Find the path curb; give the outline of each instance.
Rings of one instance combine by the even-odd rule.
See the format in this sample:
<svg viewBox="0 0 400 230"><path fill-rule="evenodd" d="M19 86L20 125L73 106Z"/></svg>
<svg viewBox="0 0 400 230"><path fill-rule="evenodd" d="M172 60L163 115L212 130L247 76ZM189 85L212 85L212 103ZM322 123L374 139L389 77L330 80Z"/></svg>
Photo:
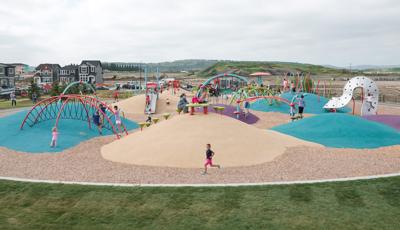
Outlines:
<svg viewBox="0 0 400 230"><path fill-rule="evenodd" d="M359 180L367 180L383 178L395 177L400 176L400 173L393 173L391 174L386 174L369 176L342 178L331 179L311 180L287 181L272 182L250 183L230 183L208 184L150 184L128 183L113 183L91 182L82 182L68 181L46 180L32 179L12 177L1 177L0 175L0 180L14 181L21 182L37 183L58 184L78 185L101 186L127 187L231 187L254 186L282 185L305 184L312 184L334 182L356 181Z"/></svg>

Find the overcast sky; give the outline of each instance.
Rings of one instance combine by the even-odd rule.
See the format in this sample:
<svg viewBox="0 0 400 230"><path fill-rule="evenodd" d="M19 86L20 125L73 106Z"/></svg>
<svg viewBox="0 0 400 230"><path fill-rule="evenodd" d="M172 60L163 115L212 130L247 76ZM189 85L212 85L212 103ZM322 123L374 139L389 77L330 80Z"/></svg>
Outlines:
<svg viewBox="0 0 400 230"><path fill-rule="evenodd" d="M65 64L76 63L83 59L99 59L103 61L150 62L169 61L181 59L209 59L289 61L342 66L365 64L400 64L400 0L350 0L346 1L326 0L163 0L2 0L0 6L0 62L22 62L34 65L45 62Z"/></svg>

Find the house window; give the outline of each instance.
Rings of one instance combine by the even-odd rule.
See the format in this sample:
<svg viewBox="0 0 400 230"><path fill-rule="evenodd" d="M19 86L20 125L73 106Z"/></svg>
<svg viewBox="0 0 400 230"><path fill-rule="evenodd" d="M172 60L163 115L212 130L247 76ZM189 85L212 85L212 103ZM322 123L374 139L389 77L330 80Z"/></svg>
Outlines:
<svg viewBox="0 0 400 230"><path fill-rule="evenodd" d="M80 81L85 82L89 81L88 80L88 79L87 75L81 75L80 77Z"/></svg>
<svg viewBox="0 0 400 230"><path fill-rule="evenodd" d="M0 74L4 74L4 68L0 67Z"/></svg>
<svg viewBox="0 0 400 230"><path fill-rule="evenodd" d="M14 74L14 69L13 68L9 68L8 71L9 74Z"/></svg>
<svg viewBox="0 0 400 230"><path fill-rule="evenodd" d="M80 72L84 74L87 74L88 72L88 67L86 66L81 66L80 68Z"/></svg>
<svg viewBox="0 0 400 230"><path fill-rule="evenodd" d="M91 66L91 72L95 72L95 67L93 66Z"/></svg>

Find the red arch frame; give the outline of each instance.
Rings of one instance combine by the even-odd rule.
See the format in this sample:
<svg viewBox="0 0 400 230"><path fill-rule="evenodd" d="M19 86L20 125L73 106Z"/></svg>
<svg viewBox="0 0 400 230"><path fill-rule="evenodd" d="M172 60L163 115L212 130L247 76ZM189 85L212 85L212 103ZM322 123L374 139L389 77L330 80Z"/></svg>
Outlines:
<svg viewBox="0 0 400 230"><path fill-rule="evenodd" d="M57 127L63 111L68 102L73 101L71 102L78 101L81 103L85 110L89 127L91 129L91 119L88 110L86 106L88 105L94 108L102 114L109 124L113 133L117 136L118 140L120 137L113 123L107 115L102 111L98 105L102 105L108 109L112 114L115 114L115 110L104 102L97 99L93 97L85 95L79 95L75 94L67 95L61 94L61 95L48 98L41 101L35 104L29 111L26 115L20 127L21 131L22 130L28 119L31 114L34 118L33 125L35 125L41 116L48 106L59 101L64 101L61 107L57 112L55 127ZM32 113L38 106L44 106L40 110L36 115ZM124 124L122 124L123 131L128 135L128 132Z"/></svg>

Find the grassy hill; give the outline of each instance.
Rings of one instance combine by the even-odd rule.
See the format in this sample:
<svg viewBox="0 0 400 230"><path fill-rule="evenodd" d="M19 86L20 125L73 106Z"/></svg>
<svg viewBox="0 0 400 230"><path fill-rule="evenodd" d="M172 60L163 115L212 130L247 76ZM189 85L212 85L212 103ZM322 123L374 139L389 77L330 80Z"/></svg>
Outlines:
<svg viewBox="0 0 400 230"><path fill-rule="evenodd" d="M186 59L188 60L178 60L170 62L150 63L145 63L123 62L104 62L106 67L104 68L109 70L108 65L115 65L124 67L128 66L137 66L135 67L141 66L143 69L143 66L147 66L149 72L150 71L155 71L158 67L160 72L169 72L192 71L198 71L202 70L211 66L217 62L218 61L214 60L190 59ZM128 72L131 69L127 69Z"/></svg>
<svg viewBox="0 0 400 230"><path fill-rule="evenodd" d="M220 61L198 73L198 77L199 76L205 77L215 75L221 73L233 73L245 76L255 72L269 72L274 75L281 75L287 72L291 72L294 73L299 72L310 73L314 75L321 74L329 74L336 75L345 74L347 70L341 69L331 68L319 65L305 64L300 63L284 62L264 62L242 61Z"/></svg>

